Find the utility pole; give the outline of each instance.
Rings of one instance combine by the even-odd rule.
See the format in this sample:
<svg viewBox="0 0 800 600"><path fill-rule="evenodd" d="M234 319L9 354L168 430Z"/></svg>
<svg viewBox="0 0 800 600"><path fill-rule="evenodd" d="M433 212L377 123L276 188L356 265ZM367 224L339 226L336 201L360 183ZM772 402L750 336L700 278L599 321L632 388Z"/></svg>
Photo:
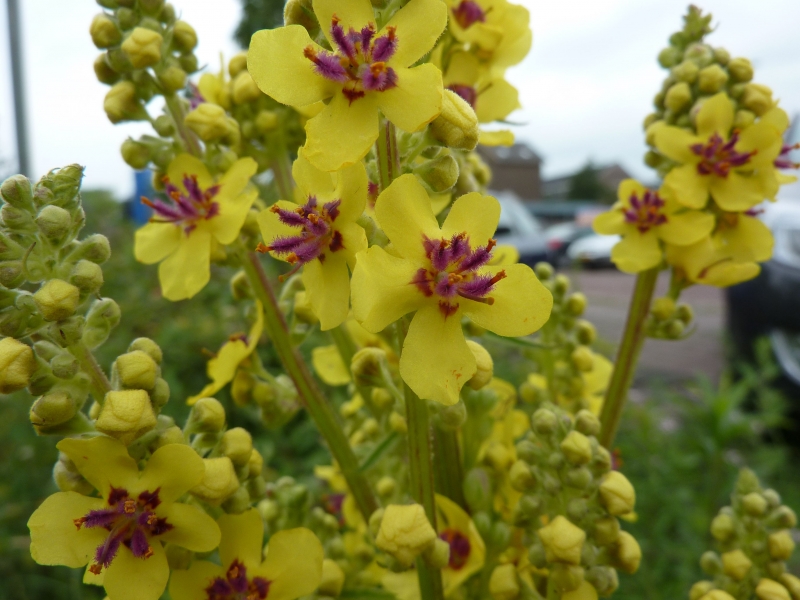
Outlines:
<svg viewBox="0 0 800 600"><path fill-rule="evenodd" d="M27 122L23 69L21 30L21 21L18 0L7 0L9 37L13 95L15 114L15 122L17 149L18 171L27 176L31 176Z"/></svg>

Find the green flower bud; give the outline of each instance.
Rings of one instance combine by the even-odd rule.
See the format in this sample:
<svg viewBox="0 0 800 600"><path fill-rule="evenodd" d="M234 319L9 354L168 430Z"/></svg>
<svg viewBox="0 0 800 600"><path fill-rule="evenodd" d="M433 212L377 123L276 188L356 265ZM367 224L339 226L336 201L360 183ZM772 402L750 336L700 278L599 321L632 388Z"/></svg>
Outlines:
<svg viewBox="0 0 800 600"><path fill-rule="evenodd" d="M7 229L21 231L30 230L33 223L32 217L27 210L17 208L9 204L4 204L0 210L0 219Z"/></svg>
<svg viewBox="0 0 800 600"><path fill-rule="evenodd" d="M376 490L381 497L386 498L391 496L394 494L396 487L396 482L394 478L387 476L383 476L376 484Z"/></svg>
<svg viewBox="0 0 800 600"><path fill-rule="evenodd" d="M236 78L241 72L245 72L247 69L247 52L240 52L231 58L228 64L228 71L231 78Z"/></svg>
<svg viewBox="0 0 800 600"><path fill-rule="evenodd" d="M276 501L267 499L268 500L262 500L256 507L264 521L271 524L274 521L280 516L281 510L280 506Z"/></svg>
<svg viewBox="0 0 800 600"><path fill-rule="evenodd" d="M700 70L698 66L695 62L687 60L678 65L671 70L671 73L678 82L683 82L689 84L694 83L698 76Z"/></svg>
<svg viewBox="0 0 800 600"><path fill-rule="evenodd" d="M797 524L797 518L795 513L789 506L780 506L771 513L770 514L767 519L767 523L770 527L789 528L794 528Z"/></svg>
<svg viewBox="0 0 800 600"><path fill-rule="evenodd" d="M748 59L739 57L731 60L728 64L728 71L732 79L737 82L745 83L751 81L754 75L754 71L751 63Z"/></svg>
<svg viewBox="0 0 800 600"><path fill-rule="evenodd" d="M240 427L236 427L228 430L224 433L220 442L219 449L222 454L230 458L234 465L240 467L248 464L253 449L251 434L246 430Z"/></svg>
<svg viewBox="0 0 800 600"><path fill-rule="evenodd" d="M96 47L103 49L116 45L121 41L122 33L114 21L105 13L100 13L94 17L90 26L90 33L92 40Z"/></svg>
<svg viewBox="0 0 800 600"><path fill-rule="evenodd" d="M76 359L71 354L64 352L57 355L49 362L54 376L60 379L72 379L77 373L79 369L79 365Z"/></svg>
<svg viewBox="0 0 800 600"><path fill-rule="evenodd" d="M163 42L163 37L155 31L142 27L136 27L122 44L121 47L129 59L135 69L143 69L157 64L161 59L161 49Z"/></svg>
<svg viewBox="0 0 800 600"><path fill-rule="evenodd" d="M664 297L660 297L654 300L651 307L651 312L655 318L661 321L666 321L672 317L676 309L675 302L672 298L666 296Z"/></svg>
<svg viewBox="0 0 800 600"><path fill-rule="evenodd" d="M536 463L538 455L537 446L532 442L528 440L522 440L517 443L516 448L517 456L521 459L531 464Z"/></svg>
<svg viewBox="0 0 800 600"><path fill-rule="evenodd" d="M130 81L121 81L113 85L113 86L107 93L104 100L104 109L110 121L115 124L125 121L133 121L146 119L147 115L144 108L136 95L136 85Z"/></svg>
<svg viewBox="0 0 800 600"><path fill-rule="evenodd" d="M465 150L473 150L478 143L479 135L478 120L472 107L458 95L450 90L445 88L443 98L441 114L430 124L430 133L437 140L448 147Z"/></svg>
<svg viewBox="0 0 800 600"><path fill-rule="evenodd" d="M591 445L589 439L583 434L578 431L573 430L564 438L560 445L561 450L570 462L577 465L582 465L588 463L592 457Z"/></svg>
<svg viewBox="0 0 800 600"><path fill-rule="evenodd" d="M725 48L719 47L713 50L714 56L714 60L721 65L724 66L728 64L730 60L730 54Z"/></svg>
<svg viewBox="0 0 800 600"><path fill-rule="evenodd" d="M689 106L692 100L692 94L689 85L685 82L681 82L672 86L668 91L665 98L665 104L668 109L676 113L680 112Z"/></svg>
<svg viewBox="0 0 800 600"><path fill-rule="evenodd" d="M448 566L450 558L450 544L442 539L438 538L434 540L434 543L423 554L423 558L428 565L436 569L441 569Z"/></svg>
<svg viewBox="0 0 800 600"><path fill-rule="evenodd" d="M235 78L232 83L232 98L235 104L244 104L258 100L262 95L262 93L247 70L242 70Z"/></svg>
<svg viewBox="0 0 800 600"><path fill-rule="evenodd" d="M249 509L251 504L250 494L246 486L240 486L236 491L223 502L222 506L225 511L230 514L240 514Z"/></svg>
<svg viewBox="0 0 800 600"><path fill-rule="evenodd" d="M197 45L198 39L195 29L185 21L179 20L175 22L173 29L173 44L178 51L183 53L192 51Z"/></svg>
<svg viewBox="0 0 800 600"><path fill-rule="evenodd" d="M179 61L180 65L187 73L191 74L197 72L199 68L198 58L193 54L184 54L179 57Z"/></svg>
<svg viewBox="0 0 800 600"><path fill-rule="evenodd" d="M718 514L712 521L710 529L713 537L719 541L724 542L732 538L735 534L735 525L732 518L726 514Z"/></svg>
<svg viewBox="0 0 800 600"><path fill-rule="evenodd" d="M11 337L0 339L0 394L8 394L27 387L31 377L36 369L36 361L32 349L27 345Z"/></svg>
<svg viewBox="0 0 800 600"><path fill-rule="evenodd" d="M51 279L44 284L33 296L36 306L46 321L60 321L65 319L75 313L79 300L80 292L78 288L71 284L59 279Z"/></svg>
<svg viewBox="0 0 800 600"><path fill-rule="evenodd" d="M220 106L210 103L202 103L188 114L185 119L186 125L204 141L207 142L217 141L228 135L230 128L227 115L224 109Z"/></svg>
<svg viewBox="0 0 800 600"><path fill-rule="evenodd" d="M453 432L457 431L463 426L467 419L467 410L463 400L459 400L456 404L449 406L444 406L440 407L437 413L437 426L444 431L449 431Z"/></svg>
<svg viewBox="0 0 800 600"><path fill-rule="evenodd" d="M454 157L448 154L441 156L426 162L416 169L415 172L425 185L434 193L442 193L452 188L456 183L459 177L460 172L458 164Z"/></svg>
<svg viewBox="0 0 800 600"><path fill-rule="evenodd" d="M158 74L158 79L166 93L173 93L183 89L186 84L187 74L183 69L175 65L171 65Z"/></svg>
<svg viewBox="0 0 800 600"><path fill-rule="evenodd" d="M599 434L601 424L597 416L594 415L590 410L582 409L575 415L575 429L586 436L595 436Z"/></svg>
<svg viewBox="0 0 800 600"><path fill-rule="evenodd" d="M594 538L597 544L601 546L605 546L613 544L617 541L620 531L619 521L614 517L612 516L596 520L594 527Z"/></svg>
<svg viewBox="0 0 800 600"><path fill-rule="evenodd" d="M284 25L300 24L304 27L313 35L314 31L319 29L319 25L316 19L315 14L312 9L312 4L311 0L288 0L284 8Z"/></svg>
<svg viewBox="0 0 800 600"><path fill-rule="evenodd" d="M524 492L529 490L536 486L536 481L528 464L522 460L517 460L512 466L509 472L509 480L511 487L518 491Z"/></svg>
<svg viewBox="0 0 800 600"><path fill-rule="evenodd" d="M132 2L129 2L129 6L120 5L123 6L116 11L116 15L121 28L124 30L131 30L139 21L139 16L136 11L132 9L136 1Z"/></svg>
<svg viewBox="0 0 800 600"><path fill-rule="evenodd" d="M728 80L728 74L723 68L716 64L713 64L699 71L698 80L698 86L701 92L712 94L717 92L724 87Z"/></svg>
<svg viewBox="0 0 800 600"><path fill-rule="evenodd" d="M756 114L751 111L747 110L739 110L735 112L734 124L734 128L741 130L746 128L755 123L756 118Z"/></svg>
<svg viewBox="0 0 800 600"><path fill-rule="evenodd" d="M790 559L795 547L795 543L789 530L784 529L770 534L768 538L768 547L770 556L774 559L784 561Z"/></svg>
<svg viewBox="0 0 800 600"><path fill-rule="evenodd" d="M750 469L744 468L740 470L736 483L736 492L743 496L753 492L760 492L760 483L756 474Z"/></svg>
<svg viewBox="0 0 800 600"><path fill-rule="evenodd" d="M139 437L156 426L157 422L148 394L143 390L124 390L122 391L111 391L106 394L104 403L95 423L96 428L103 433L116 438L127 446Z"/></svg>
<svg viewBox="0 0 800 600"><path fill-rule="evenodd" d="M583 498L574 498L568 502L566 514L570 521L578 522L584 518L588 511L588 502Z"/></svg>
<svg viewBox="0 0 800 600"><path fill-rule="evenodd" d="M79 314L65 319L51 323L49 328L50 334L55 341L63 348L71 346L80 342L85 331L85 318Z"/></svg>
<svg viewBox="0 0 800 600"><path fill-rule="evenodd" d="M226 419L225 409L220 402L213 398L200 398L192 407L190 415L186 426L188 431L192 433L216 433L222 431L225 425Z"/></svg>
<svg viewBox="0 0 800 600"><path fill-rule="evenodd" d="M355 353L351 362L351 371L354 382L358 385L372 386L381 384L383 380L381 365L385 364L386 358L386 352L380 348L370 347L365 347Z"/></svg>
<svg viewBox="0 0 800 600"><path fill-rule="evenodd" d="M492 481L488 471L480 467L472 469L466 474L463 485L464 496L469 507L473 513L479 511L491 509L493 498L493 490Z"/></svg>
<svg viewBox="0 0 800 600"><path fill-rule="evenodd" d="M5 202L18 209L31 210L33 206L32 195L33 197L31 183L24 175L15 175L6 179L0 187L0 195Z"/></svg>
<svg viewBox="0 0 800 600"><path fill-rule="evenodd" d="M748 83L745 87L741 101L744 107L759 116L761 116L776 105L772 97L772 90L766 86L752 83Z"/></svg>
<svg viewBox="0 0 800 600"><path fill-rule="evenodd" d="M571 361L577 370L583 372L589 372L593 370L594 366L594 353L586 346L577 346L573 351L570 356Z"/></svg>
<svg viewBox="0 0 800 600"><path fill-rule="evenodd" d="M722 558L723 570L725 574L737 581L741 581L745 577L752 567L753 563L741 549L736 549L722 554Z"/></svg>
<svg viewBox="0 0 800 600"><path fill-rule="evenodd" d="M81 241L76 249L71 252L69 258L76 261L81 259L85 259L98 264L106 262L110 257L111 253L109 241L103 234L93 234Z"/></svg>
<svg viewBox="0 0 800 600"><path fill-rule="evenodd" d="M562 274L559 274L554 277L553 284L552 293L556 296L562 297L569 290L570 286L570 281L568 277Z"/></svg>
<svg viewBox="0 0 800 600"><path fill-rule="evenodd" d="M712 576L719 574L722 570L722 562L719 555L715 552L711 551L707 551L700 557L700 565L702 570L706 573Z"/></svg>
<svg viewBox="0 0 800 600"><path fill-rule="evenodd" d="M73 266L70 276L69 282L74 285L84 294L92 294L98 291L102 286L104 281L103 272L100 266L92 262L85 260L81 260Z"/></svg>
<svg viewBox="0 0 800 600"><path fill-rule="evenodd" d="M94 487L85 480L75 469L71 462L67 463L61 460L56 462L53 471L53 479L60 491L65 492L76 492L87 496L93 493Z"/></svg>
<svg viewBox="0 0 800 600"><path fill-rule="evenodd" d="M503 550L509 546L510 544L512 532L508 524L501 520L498 520L493 523L490 534L487 539L487 544L491 545L494 549Z"/></svg>
<svg viewBox="0 0 800 600"><path fill-rule="evenodd" d="M154 128L157 134L162 137L171 137L175 132L174 122L171 117L167 115L161 115L155 119Z"/></svg>
<svg viewBox="0 0 800 600"><path fill-rule="evenodd" d="M544 281L548 280L554 275L554 271L552 266L548 263L544 262L539 262L534 266L534 270L536 275L539 280Z"/></svg>
<svg viewBox="0 0 800 600"><path fill-rule="evenodd" d="M154 387L150 392L150 397L154 408L159 409L167 403L170 397L170 390L168 382L164 379L160 377L156 379Z"/></svg>
<svg viewBox="0 0 800 600"><path fill-rule="evenodd" d="M108 298L94 301L87 314L86 325L83 335L83 341L91 349L95 348L103 343L107 338L110 332L119 322L121 316L121 312L117 303L113 300Z"/></svg>
<svg viewBox="0 0 800 600"><path fill-rule="evenodd" d="M544 546L538 540L529 547L528 556L530 563L537 568L541 569L547 566L547 561Z"/></svg>
<svg viewBox="0 0 800 600"><path fill-rule="evenodd" d="M742 497L742 506L746 513L752 516L762 516L766 511L768 506L765 498L759 492L752 492Z"/></svg>
<svg viewBox="0 0 800 600"><path fill-rule="evenodd" d="M683 54L679 49L672 46L668 46L661 51L658 56L658 63L664 68L670 68L678 64L682 60Z"/></svg>
<svg viewBox="0 0 800 600"><path fill-rule="evenodd" d="M203 480L191 490L192 494L214 505L218 505L237 491L240 485L236 475L233 463L226 455L222 457L204 459L205 473Z"/></svg>
<svg viewBox="0 0 800 600"><path fill-rule="evenodd" d="M592 344L595 340L597 335L596 330L593 324L585 320L580 320L576 322L575 329L576 338L579 343L586 345Z"/></svg>
<svg viewBox="0 0 800 600"><path fill-rule="evenodd" d="M767 501L769 509L774 509L780 506L781 502L781 498L779 493L773 489L767 489L762 492L762 494Z"/></svg>
<svg viewBox="0 0 800 600"><path fill-rule="evenodd" d="M125 388L151 390L155 385L155 381L158 374L158 367L154 360L146 353L141 351L134 351L119 356L114 363L114 368L119 377L120 384Z"/></svg>
<svg viewBox="0 0 800 600"><path fill-rule="evenodd" d="M694 43L689 46L685 52L685 58L698 64L701 68L710 65L714 59L714 51L709 45L701 43Z"/></svg>
<svg viewBox="0 0 800 600"><path fill-rule="evenodd" d="M611 471L604 478L600 485L599 491L602 502L611 515L622 515L630 513L634 510L635 502L635 491L632 485L624 475L618 471Z"/></svg>
<svg viewBox="0 0 800 600"><path fill-rule="evenodd" d="M38 433L45 433L54 427L65 423L74 417L78 410L77 402L67 393L63 391L54 391L38 398L31 407L29 415L30 421Z"/></svg>
<svg viewBox="0 0 800 600"><path fill-rule="evenodd" d="M558 418L554 412L548 409L540 408L532 415L532 427L538 434L547 435L553 433L558 426Z"/></svg>
<svg viewBox="0 0 800 600"><path fill-rule="evenodd" d="M585 310L588 302L586 296L581 292L575 292L566 299L565 306L567 312L576 317L581 316Z"/></svg>
<svg viewBox="0 0 800 600"><path fill-rule="evenodd" d="M694 584L691 589L689 595L690 600L699 600L714 589L714 584L709 581L701 581Z"/></svg>
<svg viewBox="0 0 800 600"><path fill-rule="evenodd" d="M617 589L619 584L616 570L610 567L604 566L596 566L586 570L585 575L585 580L594 587L597 593L605 597L610 595Z"/></svg>
<svg viewBox="0 0 800 600"><path fill-rule="evenodd" d="M130 352L137 351L141 351L149 355L156 363L160 365L163 359L163 353L159 345L149 338L142 337L136 339L129 345L128 350Z"/></svg>
<svg viewBox="0 0 800 600"><path fill-rule="evenodd" d="M569 595L569 593L578 589L584 581L584 570L582 566L560 563L555 563L551 568L549 580L557 591L562 594L562 598Z"/></svg>

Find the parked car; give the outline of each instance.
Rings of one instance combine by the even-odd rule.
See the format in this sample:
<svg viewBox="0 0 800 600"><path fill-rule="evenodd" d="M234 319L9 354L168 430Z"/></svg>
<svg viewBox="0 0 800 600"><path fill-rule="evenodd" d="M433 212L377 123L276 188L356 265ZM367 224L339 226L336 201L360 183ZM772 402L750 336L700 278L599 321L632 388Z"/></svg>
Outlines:
<svg viewBox="0 0 800 600"><path fill-rule="evenodd" d="M571 244L577 240L594 233L590 225L580 225L573 221L563 223L553 225L545 229L544 233L548 254L548 262L556 266L564 263L567 259L567 251Z"/></svg>
<svg viewBox="0 0 800 600"><path fill-rule="evenodd" d="M761 216L762 220L772 231L775 241L772 259L763 264L760 273L756 278L726 289L727 309L727 324L735 350L739 356L747 358L751 355L753 343L759 337L768 336L776 359L788 382L800 389L800 289L800 201L782 200L774 204L767 203Z"/></svg>
<svg viewBox="0 0 800 600"><path fill-rule="evenodd" d="M592 233L581 238L570 244L566 254L568 259L573 263L581 265L590 268L603 268L612 267L611 256L611 250L621 238L617 235L601 235Z"/></svg>
<svg viewBox="0 0 800 600"><path fill-rule="evenodd" d="M536 219L528 212L524 206L514 195L500 193L496 195L501 205L501 214L495 236L498 244L510 245L515 247L520 254L519 262L532 266L539 262L547 260L547 248L543 229Z"/></svg>

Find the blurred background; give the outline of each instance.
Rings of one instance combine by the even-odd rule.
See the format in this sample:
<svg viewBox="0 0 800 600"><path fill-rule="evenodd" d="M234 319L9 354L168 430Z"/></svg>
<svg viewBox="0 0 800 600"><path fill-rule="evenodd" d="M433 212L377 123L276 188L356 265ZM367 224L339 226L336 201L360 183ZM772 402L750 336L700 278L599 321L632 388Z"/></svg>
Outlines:
<svg viewBox="0 0 800 600"><path fill-rule="evenodd" d="M800 288L800 186L787 186L778 204L763 215L777 239L776 254L757 279L728 291L697 287L684 294L696 314L696 332L685 341L647 341L616 453L637 491L639 521L631 526L645 553L638 575L624 578L615 598L671 599L685 597L691 584L703 576L696 560L710 545L707 526L719 507L726 503L737 468L748 464L796 510L800 509L800 479L790 468L797 458L800 411L800 312L795 308ZM641 162L645 149L641 124L665 75L655 59L670 34L680 27L686 4L680 0L518 0L530 10L535 45L526 61L509 71L508 79L518 87L524 108L509 116L517 136L516 146L481 151L495 173L493 187L504 208L498 238L518 246L525 262L549 260L564 270L589 298L587 317L597 325L601 338L598 349L613 359L634 279L611 268L609 257L614 240L591 234L591 218L614 199L617 184L630 175L656 186L656 175ZM155 268L134 263L132 250L134 223L127 208L135 197L135 176L118 154L123 139L146 132L148 126L137 123L112 126L101 109L106 88L96 81L91 65L97 53L87 32L98 7L90 0L2 0L0 18L0 179L20 171L14 116L8 12L13 3L19 10L19 53L27 116L24 125L29 141L28 175L35 178L52 168L76 162L86 166L84 201L88 216L87 231L105 233L114 248L103 292L119 301L125 317L99 358L106 366L137 336L150 336L170 351L164 369L174 397L168 408L178 418L183 411L182 400L205 385L205 350L216 349L237 327L223 272L193 303L166 303L159 295ZM23 395L0 397L0 600L102 598L101 592L81 585L81 572L35 566L28 555L27 517L54 488L49 471L57 456L52 439L36 438L26 420L30 402ZM800 4L794 0L709 0L700 7L714 14L717 30L708 41L752 60L758 82L769 85L795 122L787 137L791 143L800 139L800 35ZM244 47L253 31L281 23L282 0L186 0L174 4L200 36L197 54L211 72ZM262 429L247 411L231 408L231 424L255 428L260 449L276 473L292 471L311 479L312 466L328 461L302 414L277 434ZM498 346L498 375L518 384L525 378L525 364Z"/></svg>

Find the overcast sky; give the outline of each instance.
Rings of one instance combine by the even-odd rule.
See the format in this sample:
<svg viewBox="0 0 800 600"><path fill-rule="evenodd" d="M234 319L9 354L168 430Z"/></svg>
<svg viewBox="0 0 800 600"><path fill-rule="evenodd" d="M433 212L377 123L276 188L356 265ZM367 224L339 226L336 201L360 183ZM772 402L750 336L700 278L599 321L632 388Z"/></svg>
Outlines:
<svg viewBox="0 0 800 600"><path fill-rule="evenodd" d="M524 109L513 114L510 119L524 124L516 129L518 138L531 144L543 158L545 176L558 176L576 169L590 159L598 163L618 162L638 177L653 178L641 161L644 147L640 125L665 74L655 60L670 34L679 27L687 2L675 0L521 0L530 10L535 45L525 62L509 71L509 78L520 90ZM127 136L143 133L149 128L143 124L111 125L101 110L106 87L95 81L91 64L98 52L88 36L89 23L99 8L90 0L19 0L23 13L23 37L34 173L73 162L86 165L86 187L108 187L124 198L132 193L132 174L119 156L118 147ZM800 1L796 0L706 0L701 7L713 13L717 31L708 38L713 45L726 47L733 56L747 56L755 63L757 81L771 86L790 115L800 113ZM231 35L240 16L239 0L174 0L184 19L194 25L200 35L199 58L217 70L220 50L229 58L237 49ZM13 161L15 155L6 13L0 14L0 160Z"/></svg>

